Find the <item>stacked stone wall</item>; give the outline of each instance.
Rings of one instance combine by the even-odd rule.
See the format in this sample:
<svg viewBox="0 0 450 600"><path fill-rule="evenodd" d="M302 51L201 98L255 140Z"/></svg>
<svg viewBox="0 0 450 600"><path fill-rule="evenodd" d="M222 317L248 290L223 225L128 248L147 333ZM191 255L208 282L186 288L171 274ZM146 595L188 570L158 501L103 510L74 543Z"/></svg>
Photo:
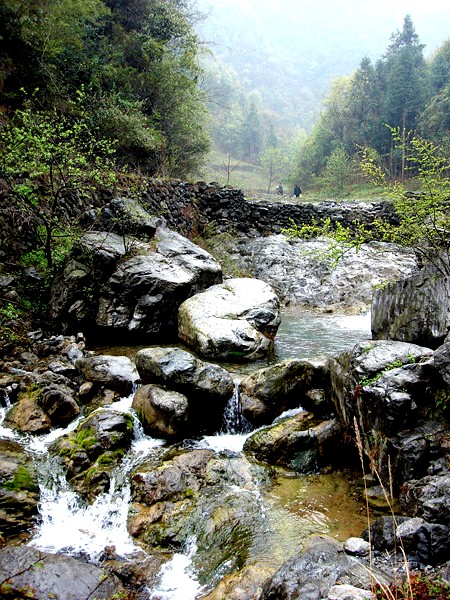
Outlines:
<svg viewBox="0 0 450 600"><path fill-rule="evenodd" d="M200 182L192 184L176 180L167 181L151 180L142 198L143 205L152 214L163 217L169 226L187 236L229 232L256 237L279 233L293 222L300 224L308 224L315 220L319 222L330 216L332 223L340 222L344 225L351 225L354 221L369 224L376 218L380 217L391 222L397 222L393 207L388 202L339 202L331 201L316 203L301 202L297 204L256 201L247 201L242 191L238 189Z"/></svg>

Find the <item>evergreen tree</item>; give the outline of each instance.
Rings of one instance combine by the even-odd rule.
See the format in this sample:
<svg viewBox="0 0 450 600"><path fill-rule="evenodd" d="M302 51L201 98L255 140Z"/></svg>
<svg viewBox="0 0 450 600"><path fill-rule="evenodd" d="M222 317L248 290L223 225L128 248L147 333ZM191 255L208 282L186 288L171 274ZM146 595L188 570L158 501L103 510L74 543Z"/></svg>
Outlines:
<svg viewBox="0 0 450 600"><path fill-rule="evenodd" d="M434 54L430 62L430 82L433 92L437 94L450 83L450 39L445 41L442 45Z"/></svg>
<svg viewBox="0 0 450 600"><path fill-rule="evenodd" d="M408 131L415 131L418 117L425 106L427 95L427 85L426 68L423 53L424 46L419 42L419 38L415 30L411 17L407 15L404 20L402 31L398 31L393 35L384 61L383 70L385 75L386 89L384 99L382 117L384 122L392 127L400 127L404 137ZM399 171L402 178L405 174L405 156L402 154L400 166L393 163L393 176Z"/></svg>
<svg viewBox="0 0 450 600"><path fill-rule="evenodd" d="M255 161L260 154L262 149L263 139L263 127L259 108L260 104L260 99L256 93L254 93L249 95L248 103L248 107L244 118L242 130L242 136L243 158L249 161Z"/></svg>

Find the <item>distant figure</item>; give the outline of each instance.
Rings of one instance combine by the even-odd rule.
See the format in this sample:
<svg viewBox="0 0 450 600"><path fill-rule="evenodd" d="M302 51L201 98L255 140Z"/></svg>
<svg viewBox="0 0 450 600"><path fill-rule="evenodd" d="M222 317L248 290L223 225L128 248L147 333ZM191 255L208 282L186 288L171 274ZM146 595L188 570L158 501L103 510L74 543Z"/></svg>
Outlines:
<svg viewBox="0 0 450 600"><path fill-rule="evenodd" d="M302 193L302 191L299 185L296 183L294 187L294 195L297 199Z"/></svg>
<svg viewBox="0 0 450 600"><path fill-rule="evenodd" d="M277 196L278 195L282 196L284 192L283 187L280 181L276 189Z"/></svg>

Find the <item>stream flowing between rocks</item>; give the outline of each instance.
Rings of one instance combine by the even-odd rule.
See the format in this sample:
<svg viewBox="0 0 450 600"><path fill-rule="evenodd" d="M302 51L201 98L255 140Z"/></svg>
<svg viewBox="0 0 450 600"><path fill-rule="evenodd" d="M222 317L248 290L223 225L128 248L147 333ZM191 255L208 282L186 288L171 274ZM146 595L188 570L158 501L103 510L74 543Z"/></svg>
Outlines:
<svg viewBox="0 0 450 600"><path fill-rule="evenodd" d="M12 439L21 443L33 457L39 473L41 500L40 512L42 521L28 544L44 551L84 557L95 562L103 556L107 547L114 547L118 556L132 556L142 552L127 531L127 518L131 495L129 475L140 463L168 449L169 443L145 436L138 421L134 420L134 437L131 449L115 472L109 492L98 497L92 505L88 505L70 488L56 459L51 457L47 450L54 440L76 427L82 417L65 428L37 437L26 437L0 425L0 437ZM239 494L252 494L251 500L258 515L249 547L245 566L256 565L269 575L301 549L303 539L314 533L328 534L342 541L351 536L358 536L367 525L365 513L352 492L351 483L342 473L305 476L281 469L272 469L268 477L271 483L233 490ZM370 338L370 315L320 315L289 308L283 311L282 323L278 332L273 362L290 357L309 359L322 355L332 355L352 347L356 342ZM210 580L206 581L199 574L199 566L196 562L197 540L192 534L182 550L174 554L161 568L155 585L147 590L149 600L193 600L201 597L216 586L223 577L233 571L232 560L220 563L220 567L202 565L203 571L209 573ZM220 434L186 442L188 449L208 449L237 461L248 462L241 450L248 435L240 420L237 393L228 404ZM115 410L131 413L131 396L113 404ZM261 368L260 362L244 366L246 371ZM1 409L0 424L7 410Z"/></svg>

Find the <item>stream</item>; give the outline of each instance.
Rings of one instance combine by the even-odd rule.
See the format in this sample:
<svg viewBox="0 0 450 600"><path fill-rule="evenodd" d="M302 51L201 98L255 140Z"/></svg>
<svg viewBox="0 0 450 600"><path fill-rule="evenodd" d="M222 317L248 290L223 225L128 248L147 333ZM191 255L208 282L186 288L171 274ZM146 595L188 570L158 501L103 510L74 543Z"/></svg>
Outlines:
<svg viewBox="0 0 450 600"><path fill-rule="evenodd" d="M7 409L0 409L0 437L20 441L32 455L39 473L41 498L40 513L43 521L28 544L44 551L84 557L94 562L99 561L106 547L114 546L119 556L132 557L142 552L128 532L126 525L131 493L129 475L141 462L169 447L165 441L148 437L143 432L139 422L135 419L132 447L112 479L109 492L101 495L89 506L70 488L58 463L47 451L49 445L59 437L76 428L82 416L67 427L42 436L32 437L21 435L1 425ZM367 525L365 514L352 492L351 483L340 472L323 475L303 476L278 468L271 476L271 485L260 486L251 491L243 490L238 493L252 493L259 512L259 524L254 533L246 565L262 565L269 575L301 549L303 539L314 533L328 534L341 541L360 534ZM273 362L292 357L307 359L332 355L352 347L356 342L370 338L370 315L319 315L293 309L285 309L282 314L282 323L278 332ZM226 572L216 574L213 582L202 582L195 567L196 537L191 535L182 551L175 553L161 568L157 582L148 592L148 600L194 600L213 588ZM235 460L247 461L241 449L250 433L238 412L238 400L236 392L228 404L220 433L194 441L191 448L208 448L219 454L227 454ZM133 414L131 396L113 404L113 409ZM251 370L259 369L262 364L252 363Z"/></svg>

